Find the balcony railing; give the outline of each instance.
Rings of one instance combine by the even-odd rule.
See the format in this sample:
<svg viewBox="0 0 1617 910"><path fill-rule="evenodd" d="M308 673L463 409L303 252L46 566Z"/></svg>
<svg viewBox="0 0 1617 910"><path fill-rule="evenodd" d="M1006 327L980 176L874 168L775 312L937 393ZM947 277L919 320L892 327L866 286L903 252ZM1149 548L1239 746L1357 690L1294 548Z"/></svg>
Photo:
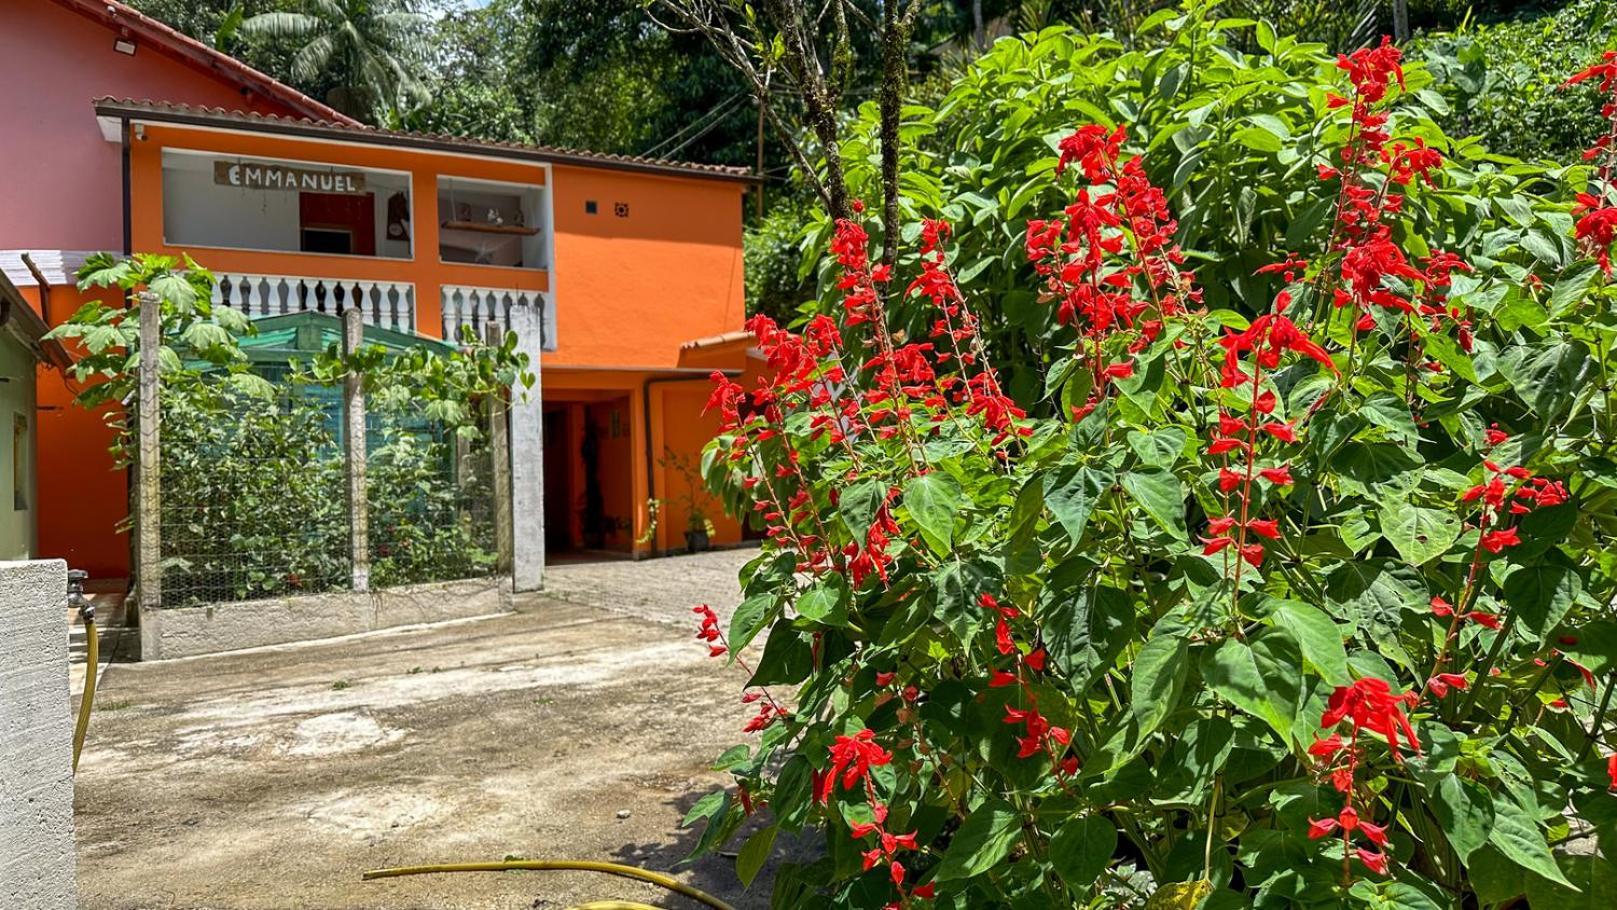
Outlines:
<svg viewBox="0 0 1617 910"><path fill-rule="evenodd" d="M503 331L511 326L510 313L518 307L537 307L540 313L541 351L556 351L555 305L546 294L536 291L446 285L441 288L443 336L446 340L460 340L462 326L470 326L480 339L487 325L496 325Z"/></svg>
<svg viewBox="0 0 1617 910"><path fill-rule="evenodd" d="M415 289L412 283L368 280L216 273L213 303L241 311L251 319L309 311L339 316L353 306L361 307L367 324L411 334L415 331Z"/></svg>

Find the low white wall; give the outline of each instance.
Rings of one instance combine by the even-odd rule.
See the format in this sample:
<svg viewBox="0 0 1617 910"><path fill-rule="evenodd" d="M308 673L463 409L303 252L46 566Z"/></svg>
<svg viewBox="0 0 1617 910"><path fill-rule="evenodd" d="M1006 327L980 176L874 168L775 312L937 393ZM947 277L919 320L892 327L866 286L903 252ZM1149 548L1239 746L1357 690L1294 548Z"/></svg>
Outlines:
<svg viewBox="0 0 1617 910"><path fill-rule="evenodd" d="M33 910L73 910L77 903L71 759L72 721L69 684L66 597L66 563L60 560L0 563L0 907Z"/></svg>
<svg viewBox="0 0 1617 910"><path fill-rule="evenodd" d="M310 641L407 625L491 615L511 610L510 580L487 578L403 586L364 593L341 592L148 611L141 614L142 660L172 659L270 645Z"/></svg>

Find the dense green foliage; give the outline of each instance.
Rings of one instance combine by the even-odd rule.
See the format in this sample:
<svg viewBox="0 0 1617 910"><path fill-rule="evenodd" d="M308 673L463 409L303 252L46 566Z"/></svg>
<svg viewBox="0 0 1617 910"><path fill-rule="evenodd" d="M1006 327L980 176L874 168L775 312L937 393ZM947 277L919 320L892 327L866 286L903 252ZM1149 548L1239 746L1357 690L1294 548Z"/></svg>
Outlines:
<svg viewBox="0 0 1617 910"><path fill-rule="evenodd" d="M127 259L94 256L80 275L82 288L116 288L127 305L90 301L51 334L77 348L74 377L84 384L77 403L94 409L133 401L139 370L138 323L142 306L159 306L163 314L161 405L161 513L164 605L183 606L344 589L351 583L345 458L340 436L340 383L354 373L367 391L369 422L366 487L372 583L385 586L488 575L495 567L491 464L485 433L488 402L535 381L513 335L492 346L464 338L464 347L445 354L418 347L395 355L369 344L350 356L330 348L308 364L250 367L238 342L253 329L239 313L209 304L213 277L193 263L146 255ZM116 431L113 450L123 465L138 466L134 415L115 405L106 412Z"/></svg>
<svg viewBox="0 0 1617 910"><path fill-rule="evenodd" d="M1193 18L1169 31L1160 19L1134 50L1109 37L1052 28L1026 40L1003 40L963 72L936 105L913 105L907 113L904 170L907 214L913 219L942 216L958 226L958 280L984 306L985 342L998 361L1014 398L1029 406L1042 395L1042 376L1053 355L1044 342L1055 317L1038 303L1023 243L1027 218L1059 204L1059 191L1048 178L1056 163L1055 144L1077 118L1109 125L1127 121L1132 136L1146 148L1150 176L1168 193L1178 220L1178 235L1210 305L1241 307L1244 300L1261 300L1277 283L1253 270L1327 230L1331 201L1308 192L1316 183L1314 160L1321 148L1319 110L1335 78L1333 60L1320 45L1303 43L1247 20ZM1432 77L1415 67L1407 73L1411 102L1397 111L1399 131L1450 151L1452 181L1440 191L1453 201L1434 213L1453 225L1452 249L1473 252L1502 214L1497 208L1464 204L1474 193L1498 194L1531 176L1488 157L1475 140L1450 143L1431 117L1444 101L1428 90ZM811 228L799 259L803 274L818 272L823 308L837 306L834 272L824 253L831 228L822 216ZM847 160L868 163L876 125L869 109L862 111ZM910 335L924 330L931 318L919 304L900 304L890 315ZM868 197L876 186L873 166L850 167L851 186ZM1231 46L1238 35L1252 35L1257 51L1247 54Z"/></svg>
<svg viewBox="0 0 1617 910"><path fill-rule="evenodd" d="M290 77L305 84L328 79L334 84L325 94L326 102L343 113L372 122L396 122L400 112L416 108L427 98L427 86L416 76L414 64L426 34L427 19L412 9L408 0L303 0L292 9L268 11L243 19L238 29L245 37L289 43L292 50L286 66Z"/></svg>
<svg viewBox="0 0 1617 910"><path fill-rule="evenodd" d="M718 759L736 785L697 803L687 821L705 823L698 849L717 849L765 805L763 827L738 848L738 873L750 882L781 831L823 830L825 855L776 875L775 908L1474 908L1602 906L1617 876L1617 772L1611 696L1617 685L1617 397L1617 288L1603 269L1617 219L1617 188L1586 163L1547 172L1492 159L1436 130L1428 76L1384 51L1355 60L1352 82L1317 52L1264 26L1169 16L1149 24L1173 33L1160 49L1134 52L1062 32L996 47L936 110L912 111L911 210L958 223L921 223L898 275L872 266L864 220L840 223L829 243L827 314L792 334L755 322L773 380L757 393L717 378L713 402L731 429L709 449L709 480L738 514L762 514L770 541L741 574L745 596L727 630L703 607L701 637L745 672L757 737ZM1038 414L1021 415L999 381L1014 370ZM1217 34L1251 28L1260 54L1234 55ZM1601 194L1570 205L1594 181Z"/></svg>
<svg viewBox="0 0 1617 910"><path fill-rule="evenodd" d="M1605 130L1602 124L1586 115L1597 102L1592 87L1564 89L1561 81L1600 49L1617 46L1617 8L1607 0L1579 0L1552 14L1506 21L1427 36L1413 46L1412 54L1427 63L1449 108L1438 119L1452 135L1478 135L1491 151L1522 158L1568 160L1586 148Z"/></svg>

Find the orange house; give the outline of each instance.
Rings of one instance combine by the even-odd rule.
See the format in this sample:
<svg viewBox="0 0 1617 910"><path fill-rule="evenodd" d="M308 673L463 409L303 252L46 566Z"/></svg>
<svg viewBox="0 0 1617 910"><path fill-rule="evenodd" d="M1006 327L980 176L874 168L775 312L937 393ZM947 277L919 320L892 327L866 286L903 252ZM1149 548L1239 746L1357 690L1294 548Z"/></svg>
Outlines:
<svg viewBox="0 0 1617 910"><path fill-rule="evenodd" d="M753 180L744 170L367 128L116 3L69 0L7 0L0 18L0 122L16 123L54 92L45 134L11 133L0 139L0 167L32 157L27 189L0 196L0 265L52 325L63 321L82 301L70 282L73 265L96 248L189 255L216 274L215 302L259 316L360 306L368 323L431 338L458 338L462 326L505 325L516 307L539 315L543 451L511 454L543 462L546 550L607 549L643 554L681 548L690 517L691 466L716 425L701 414L713 370L740 373L748 364L742 277L742 196ZM77 412L61 375L42 372L39 384L39 555L62 557L102 578L128 576L130 543L115 527L127 513L127 478L110 468L100 417ZM47 73L6 54L28 45L27 57L68 59L103 78L56 89ZM718 543L738 541L744 532L715 508L706 508ZM63 218L50 198L83 207L82 218ZM90 162L93 173L51 164L57 159ZM652 499L665 503L655 529L650 528ZM134 59L158 65L147 72L126 67ZM70 136L53 127L59 117L74 127ZM71 97L90 86L97 97Z"/></svg>

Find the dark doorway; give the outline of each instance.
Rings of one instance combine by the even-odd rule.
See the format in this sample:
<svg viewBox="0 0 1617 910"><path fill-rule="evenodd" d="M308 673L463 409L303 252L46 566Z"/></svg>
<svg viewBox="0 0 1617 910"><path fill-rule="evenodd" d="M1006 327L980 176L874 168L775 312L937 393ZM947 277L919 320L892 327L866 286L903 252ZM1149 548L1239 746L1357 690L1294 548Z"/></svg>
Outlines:
<svg viewBox="0 0 1617 910"><path fill-rule="evenodd" d="M572 505L575 497L571 481L572 459L567 451L566 440L570 439L568 413L565 409L546 409L543 413L543 437L545 441L544 476L545 495L544 499L546 552L561 552L576 549L578 543L573 539L572 528L574 522Z"/></svg>
<svg viewBox="0 0 1617 910"><path fill-rule="evenodd" d="M371 194L358 195L316 193L299 193L300 231L303 251L374 256L375 252L375 200Z"/></svg>

